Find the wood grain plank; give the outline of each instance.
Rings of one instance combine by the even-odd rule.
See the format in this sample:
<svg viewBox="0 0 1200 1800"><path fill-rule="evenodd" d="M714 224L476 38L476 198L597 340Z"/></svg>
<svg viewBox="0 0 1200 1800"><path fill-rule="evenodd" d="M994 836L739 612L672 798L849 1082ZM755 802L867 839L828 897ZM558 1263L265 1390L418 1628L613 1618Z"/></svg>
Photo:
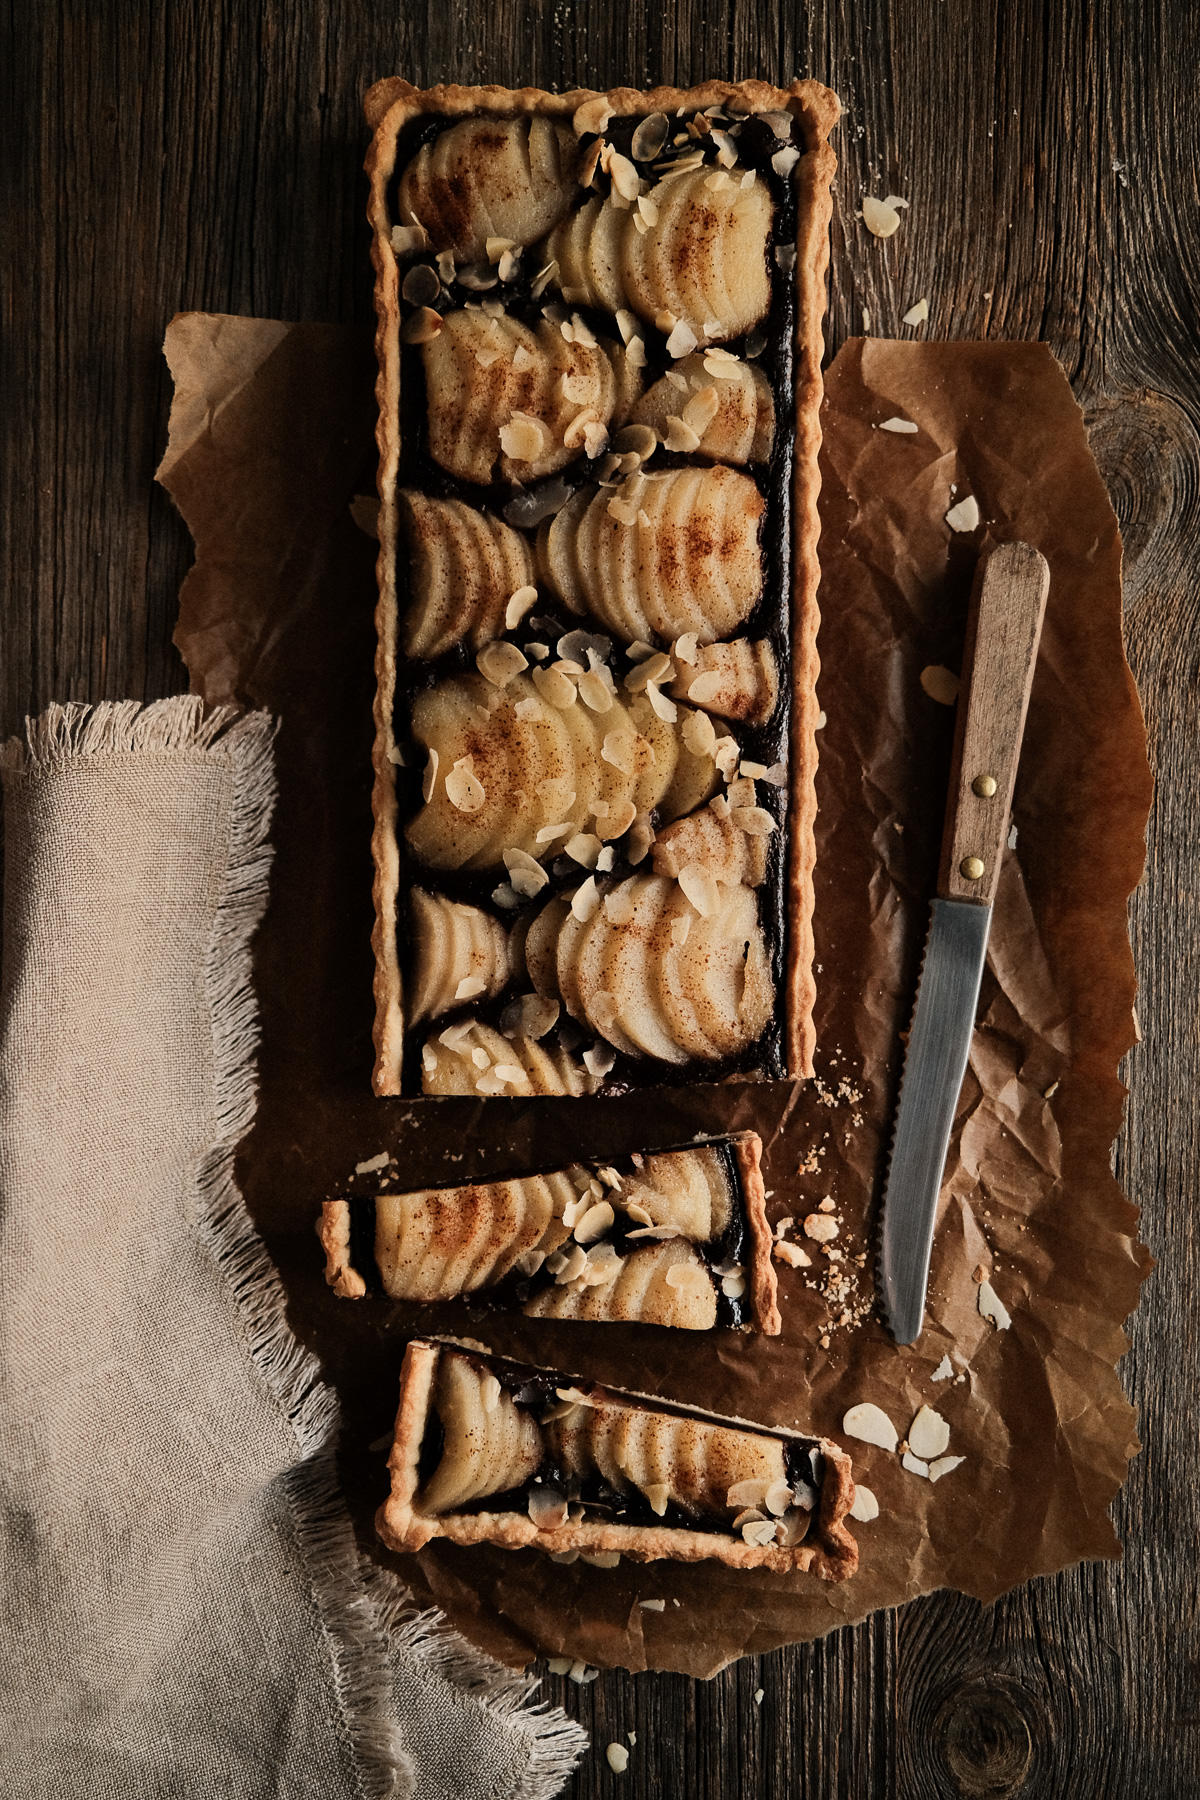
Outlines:
<svg viewBox="0 0 1200 1800"><path fill-rule="evenodd" d="M183 306L367 322L369 306L359 95L379 75L560 85L813 74L845 98L832 284L831 339L863 330L909 337L901 315L925 294L929 337L1045 337L1071 374L1126 533L1128 650L1146 702L1159 773L1148 878L1130 908L1147 1038L1131 1061L1132 1096L1117 1163L1164 1270L1148 1286L1125 1371L1147 1442L1118 1506L1125 1564L1074 1569L983 1609L942 1594L823 1642L741 1664L709 1684L611 1674L586 1687L551 1681L597 1742L571 1789L575 1796L704 1796L1177 1795L1200 1793L1196 1711L1198 1502L1191 1418L1200 1367L1193 1313L1200 1256L1191 1223L1200 1171L1197 902L1196 694L1200 669L1200 611L1194 546L1200 536L1200 146L1194 126L1200 50L1185 9L1165 0L1059 7L1032 0L811 0L663 0L663 4L426 0L397 10L269 0L102 0L88 9L49 3L12 6L0 23L0 109L10 153L0 161L2 215L15 250L0 273L4 656L0 670L0 727L53 698L164 694L184 685L170 637L188 536L152 481L170 393L158 349L165 320ZM880 244L854 215L863 192L911 196L900 233ZM636 1731L628 1774L610 1776L602 1747Z"/></svg>

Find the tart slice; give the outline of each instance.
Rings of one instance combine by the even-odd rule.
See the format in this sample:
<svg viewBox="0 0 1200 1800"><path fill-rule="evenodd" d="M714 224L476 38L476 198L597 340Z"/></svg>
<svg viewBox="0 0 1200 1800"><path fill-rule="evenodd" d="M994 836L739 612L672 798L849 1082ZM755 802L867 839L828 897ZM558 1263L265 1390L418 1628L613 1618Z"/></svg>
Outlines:
<svg viewBox="0 0 1200 1800"><path fill-rule="evenodd" d="M318 1229L326 1257L326 1280L338 1296L355 1298L374 1292L409 1302L435 1302L475 1295L534 1317L647 1324L693 1330L748 1327L768 1335L779 1334L780 1322L757 1134L747 1132L705 1143L633 1156L619 1165L584 1164L485 1183L326 1201Z"/></svg>
<svg viewBox="0 0 1200 1800"><path fill-rule="evenodd" d="M855 1574L859 1549L845 1521L855 1493L850 1460L836 1444L809 1434L759 1426L520 1363L454 1340L415 1340L406 1350L394 1440L389 1459L391 1494L376 1516L379 1534L392 1549L411 1552L436 1538L564 1553L617 1553L638 1561L715 1559L734 1567L807 1572L837 1582Z"/></svg>
<svg viewBox="0 0 1200 1800"><path fill-rule="evenodd" d="M412 1095L618 1094L646 1086L794 1078L812 1073L818 462L822 335L837 98L814 81L779 89L759 82L602 93L412 86L389 79L367 95L379 382L379 540L374 771L376 1092ZM662 1281L678 1264L678 1251L658 1256Z"/></svg>

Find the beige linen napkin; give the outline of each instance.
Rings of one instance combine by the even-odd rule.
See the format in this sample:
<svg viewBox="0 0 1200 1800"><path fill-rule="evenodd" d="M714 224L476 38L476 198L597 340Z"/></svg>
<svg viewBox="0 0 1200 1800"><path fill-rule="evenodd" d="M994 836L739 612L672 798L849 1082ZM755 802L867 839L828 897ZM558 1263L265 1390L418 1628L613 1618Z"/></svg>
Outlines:
<svg viewBox="0 0 1200 1800"><path fill-rule="evenodd" d="M360 1559L334 1474L337 1402L286 1328L282 1291L233 1183L233 1150L254 1115L257 1021L250 979L250 938L265 906L274 784L268 716L205 713L198 700L53 708L3 751L5 854L0 1121L0 1730L0 1789L8 1800L168 1798L539 1800L560 1790L585 1740L564 1714L530 1708L527 1686L424 1616L406 1616L403 1592Z"/></svg>

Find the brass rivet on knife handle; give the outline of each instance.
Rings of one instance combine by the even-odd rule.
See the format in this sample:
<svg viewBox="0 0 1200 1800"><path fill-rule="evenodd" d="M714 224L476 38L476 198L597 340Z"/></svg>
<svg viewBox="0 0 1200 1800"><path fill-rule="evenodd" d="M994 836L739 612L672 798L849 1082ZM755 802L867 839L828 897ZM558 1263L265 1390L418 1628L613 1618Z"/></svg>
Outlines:
<svg viewBox="0 0 1200 1800"><path fill-rule="evenodd" d="M953 758L937 891L943 897L992 904L1008 829L1008 818L1049 584L1049 568L1042 554L1022 542L999 545L979 564L969 612Z"/></svg>

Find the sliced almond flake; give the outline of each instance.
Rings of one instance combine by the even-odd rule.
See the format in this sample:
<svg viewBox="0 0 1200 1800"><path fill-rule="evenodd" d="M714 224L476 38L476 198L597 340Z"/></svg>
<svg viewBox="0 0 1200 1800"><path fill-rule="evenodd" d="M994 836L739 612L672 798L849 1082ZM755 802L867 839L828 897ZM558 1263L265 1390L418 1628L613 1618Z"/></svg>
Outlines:
<svg viewBox="0 0 1200 1800"><path fill-rule="evenodd" d="M427 1074L432 1074L438 1065L437 1055L430 1044L426 1043L422 1048L422 1069Z"/></svg>
<svg viewBox="0 0 1200 1800"><path fill-rule="evenodd" d="M673 662L664 652L652 651L625 675L623 685L629 691L634 693L644 690L651 682L661 682L672 678L675 672Z"/></svg>
<svg viewBox="0 0 1200 1800"><path fill-rule="evenodd" d="M387 1151L383 1151L374 1156L356 1164L354 1171L355 1175L361 1175L379 1172L388 1167L392 1157Z"/></svg>
<svg viewBox="0 0 1200 1800"><path fill-rule="evenodd" d="M607 1201L600 1201L589 1207L583 1214L574 1227L574 1236L577 1242L582 1245L594 1243L610 1230L615 1220L614 1210Z"/></svg>
<svg viewBox="0 0 1200 1800"><path fill-rule="evenodd" d="M637 816L636 808L632 800L620 800L610 803L606 823L606 833L610 838L624 835L633 825Z"/></svg>
<svg viewBox="0 0 1200 1800"><path fill-rule="evenodd" d="M776 820L766 809L758 806L732 806L730 812L730 821L744 832L752 836L769 836L776 828Z"/></svg>
<svg viewBox="0 0 1200 1800"><path fill-rule="evenodd" d="M872 235L882 239L890 238L900 226L900 215L893 205L872 196L864 196L861 209L864 224Z"/></svg>
<svg viewBox="0 0 1200 1800"><path fill-rule="evenodd" d="M743 1273L730 1273L722 1278L721 1285L723 1294L729 1299L736 1300L744 1297L746 1290L746 1281Z"/></svg>
<svg viewBox="0 0 1200 1800"><path fill-rule="evenodd" d="M776 1242L773 1248L772 1253L776 1260L794 1268L811 1266L811 1258L800 1246L787 1242Z"/></svg>
<svg viewBox="0 0 1200 1800"><path fill-rule="evenodd" d="M471 766L471 756L461 756L446 778L446 799L461 812L478 812L488 796L484 793L484 785Z"/></svg>
<svg viewBox="0 0 1200 1800"><path fill-rule="evenodd" d="M435 747L429 747L428 758L422 781L422 796L425 803L429 804L436 787L439 765L439 753Z"/></svg>
<svg viewBox="0 0 1200 1800"><path fill-rule="evenodd" d="M646 1598L638 1601L638 1605L642 1610L656 1612L664 1612L666 1607L665 1599L659 1598ZM634 1732L628 1735L635 1737Z"/></svg>
<svg viewBox="0 0 1200 1800"><path fill-rule="evenodd" d="M924 1404L914 1416L907 1435L909 1447L913 1454L929 1463L944 1454L949 1444L950 1434L949 1424L939 1413Z"/></svg>
<svg viewBox="0 0 1200 1800"><path fill-rule="evenodd" d="M600 894L594 877L589 877L576 891L571 900L571 913L578 921L586 923L595 915L600 903Z"/></svg>
<svg viewBox="0 0 1200 1800"><path fill-rule="evenodd" d="M634 163L614 150L607 160L607 170L612 181L615 193L628 202L636 200L639 194L641 178ZM602 152L601 161L603 167L605 160Z"/></svg>
<svg viewBox="0 0 1200 1800"><path fill-rule="evenodd" d="M486 992L486 982L478 976L466 976L461 979L457 985L454 997L457 1002L472 999Z"/></svg>
<svg viewBox="0 0 1200 1800"><path fill-rule="evenodd" d="M677 359L688 354L697 347L698 340L693 329L686 321L680 320L671 329L666 345L667 353L673 358Z"/></svg>
<svg viewBox="0 0 1200 1800"><path fill-rule="evenodd" d="M483 1069L489 1067L489 1059L487 1051L481 1046L477 1046L471 1049L470 1056L472 1063L477 1067Z"/></svg>
<svg viewBox="0 0 1200 1800"><path fill-rule="evenodd" d="M715 386L706 386L699 389L688 402L681 415L683 423L694 431L702 434L715 417L719 409L720 399Z"/></svg>
<svg viewBox="0 0 1200 1800"><path fill-rule="evenodd" d="M520 903L520 897L510 883L500 883L492 892L491 896L493 903L505 909L511 909L517 907Z"/></svg>
<svg viewBox="0 0 1200 1800"><path fill-rule="evenodd" d="M928 1478L931 1482L936 1482L944 1475L950 1472L966 1459L962 1456L949 1455L940 1457L930 1463Z"/></svg>
<svg viewBox="0 0 1200 1800"><path fill-rule="evenodd" d="M658 222L659 216L658 204L649 193L639 193L637 200L637 218L635 218L635 226L640 219L639 229L643 232Z"/></svg>
<svg viewBox="0 0 1200 1800"><path fill-rule="evenodd" d="M687 690L687 698L699 705L716 700L720 695L724 681L719 673L709 670L696 675L690 683Z"/></svg>
<svg viewBox="0 0 1200 1800"><path fill-rule="evenodd" d="M957 699L960 685L959 677L943 665L928 665L922 670L919 678L922 689L930 698L944 705L954 705Z"/></svg>
<svg viewBox="0 0 1200 1800"><path fill-rule="evenodd" d="M764 1501L770 1484L764 1478L747 1478L736 1482L727 1489L726 1504L734 1508L761 1506Z"/></svg>
<svg viewBox="0 0 1200 1800"><path fill-rule="evenodd" d="M760 1523L765 1522L766 1516L758 1502L748 1505L738 1512L731 1522L731 1529L739 1530L748 1522ZM760 1503L764 1495L759 1495L758 1499ZM762 1486L765 1494L765 1482Z"/></svg>
<svg viewBox="0 0 1200 1800"><path fill-rule="evenodd" d="M876 1519L879 1515L879 1504L874 1492L863 1484L855 1484L855 1498L849 1509L849 1516L860 1522L866 1522Z"/></svg>
<svg viewBox="0 0 1200 1800"><path fill-rule="evenodd" d="M893 416L879 424L878 429L898 434L916 434L920 427L914 422L897 416Z"/></svg>
<svg viewBox="0 0 1200 1800"><path fill-rule="evenodd" d="M672 919L670 928L672 943L677 947L681 948L686 942L690 932L692 921L694 915L690 913Z"/></svg>
<svg viewBox="0 0 1200 1800"><path fill-rule="evenodd" d="M500 428L499 441L504 454L515 461L533 461L545 451L547 443L547 434L541 421L529 414L518 411L513 413L509 421Z"/></svg>
<svg viewBox="0 0 1200 1800"><path fill-rule="evenodd" d="M661 1517L665 1514L670 1495L669 1487L664 1483L652 1483L647 1485L643 1491L648 1504L656 1515Z"/></svg>
<svg viewBox="0 0 1200 1800"><path fill-rule="evenodd" d="M771 159L772 168L779 175L786 178L790 173L799 159L800 152L797 146L787 145L774 153Z"/></svg>
<svg viewBox="0 0 1200 1800"><path fill-rule="evenodd" d="M906 1450L903 1454L901 1459L902 1467L907 1471L924 1479L928 1479L930 1471L928 1462Z"/></svg>
<svg viewBox="0 0 1200 1800"><path fill-rule="evenodd" d="M634 369L642 368L646 365L647 357L643 339L639 336L635 336L628 344L626 352L626 358L629 366Z"/></svg>
<svg viewBox="0 0 1200 1800"><path fill-rule="evenodd" d="M704 713L690 713L685 719L682 728L682 736L685 746L696 755L711 755L716 744L716 730L710 717Z"/></svg>
<svg viewBox="0 0 1200 1800"><path fill-rule="evenodd" d="M605 916L611 925L618 926L625 925L633 918L634 902L627 886L619 886L605 897L604 908Z"/></svg>
<svg viewBox="0 0 1200 1800"><path fill-rule="evenodd" d="M670 1266L665 1272L664 1279L667 1286L678 1290L691 1289L693 1293L703 1293L710 1290L711 1282L704 1269L692 1262L678 1262Z"/></svg>
<svg viewBox="0 0 1200 1800"><path fill-rule="evenodd" d="M948 1353L941 1360L932 1373L930 1379L934 1382L942 1382L953 1378L954 1370Z"/></svg>
<svg viewBox="0 0 1200 1800"><path fill-rule="evenodd" d="M988 1280L984 1280L979 1285L977 1304L980 1315L990 1320L998 1330L1008 1330L1011 1324L1011 1315Z"/></svg>
<svg viewBox="0 0 1200 1800"><path fill-rule="evenodd" d="M698 635L694 632L682 634L676 639L672 649L672 653L675 659L691 666L695 665L698 654Z"/></svg>
<svg viewBox="0 0 1200 1800"><path fill-rule="evenodd" d="M913 327L918 326L926 322L929 316L929 307L927 298L923 297L903 315L902 322L907 325Z"/></svg>
<svg viewBox="0 0 1200 1800"><path fill-rule="evenodd" d="M516 645L502 640L497 640L484 646L475 659L477 667L486 680L498 687L506 686L515 676L529 666L527 657Z"/></svg>
<svg viewBox="0 0 1200 1800"><path fill-rule="evenodd" d="M639 507L622 494L615 494L609 500L607 506L608 514L622 524L631 526L637 522Z"/></svg>
<svg viewBox="0 0 1200 1800"><path fill-rule="evenodd" d="M793 1489L787 1481L780 1479L770 1484L766 1489L765 1503L768 1513L781 1518L793 1502Z"/></svg>
<svg viewBox="0 0 1200 1800"><path fill-rule="evenodd" d="M576 1659L567 1671L569 1679L581 1685L585 1685L594 1681L598 1678L599 1670L591 1667L580 1659Z"/></svg>
<svg viewBox="0 0 1200 1800"><path fill-rule="evenodd" d="M557 710L566 710L576 702L577 692L575 684L561 668L537 666L532 669L532 679L543 699Z"/></svg>
<svg viewBox="0 0 1200 1800"><path fill-rule="evenodd" d="M526 994L510 1004L502 1014L501 1027L503 1031L536 1040L546 1035L557 1024L560 1012L559 1002L550 998L535 994Z"/></svg>
<svg viewBox="0 0 1200 1800"><path fill-rule="evenodd" d="M503 859L515 891L528 897L534 896L548 884L549 878L544 868L529 853L518 847L504 849Z"/></svg>
<svg viewBox="0 0 1200 1800"><path fill-rule="evenodd" d="M740 747L734 737L726 735L716 741L713 752L714 758L719 771L727 781L734 779L740 758Z"/></svg>
<svg viewBox="0 0 1200 1800"><path fill-rule="evenodd" d="M656 683L652 682L647 685L646 693L653 710L665 723L676 724L678 717L678 708L675 702L662 692Z"/></svg>
<svg viewBox="0 0 1200 1800"><path fill-rule="evenodd" d="M428 235L423 226L415 223L409 226L401 225L393 226L391 232L391 246L396 256L404 256L424 250L428 243Z"/></svg>
<svg viewBox="0 0 1200 1800"><path fill-rule="evenodd" d="M892 1452L897 1448L899 1438L896 1429L886 1414L874 1403L864 1402L850 1408L845 1414L842 1421L843 1434Z"/></svg>
<svg viewBox="0 0 1200 1800"><path fill-rule="evenodd" d="M473 1033L473 1027L468 1021L448 1027L440 1033L438 1041L453 1054L460 1054L465 1050Z"/></svg>
<svg viewBox="0 0 1200 1800"><path fill-rule="evenodd" d="M681 869L678 878L678 885L696 912L705 917L713 916L720 907L720 895L716 881L711 873L702 863L690 862Z"/></svg>
<svg viewBox="0 0 1200 1800"><path fill-rule="evenodd" d="M635 639L626 646L626 655L633 661L640 661L657 653L654 646L639 639Z"/></svg>
<svg viewBox="0 0 1200 1800"><path fill-rule="evenodd" d="M584 832L575 834L564 846L564 853L585 868L594 869L601 849L601 840L593 834Z"/></svg>
<svg viewBox="0 0 1200 1800"><path fill-rule="evenodd" d="M555 1528L567 1523L567 1504L565 1496L555 1488L545 1485L535 1485L530 1492L528 1500L528 1514L538 1530Z"/></svg>
<svg viewBox="0 0 1200 1800"><path fill-rule="evenodd" d="M612 117L612 108L603 94L596 95L581 103L573 115L572 128L577 136L603 133Z"/></svg>
<svg viewBox="0 0 1200 1800"><path fill-rule="evenodd" d="M526 615L537 600L537 588L531 585L526 585L514 591L508 600L505 613L505 629L513 630Z"/></svg>
<svg viewBox="0 0 1200 1800"><path fill-rule="evenodd" d="M700 435L680 417L668 414L663 442L666 449L671 453L688 454L700 449Z"/></svg>
<svg viewBox="0 0 1200 1800"><path fill-rule="evenodd" d="M957 533L970 533L978 528L981 518L978 502L973 495L967 495L948 510L945 515L945 522L949 525L951 530Z"/></svg>
<svg viewBox="0 0 1200 1800"><path fill-rule="evenodd" d="M627 730L614 730L606 733L601 746L601 758L622 773L632 775L637 738Z"/></svg>
<svg viewBox="0 0 1200 1800"><path fill-rule="evenodd" d="M635 820L628 835L626 846L626 857L631 866L636 866L643 861L655 842L656 834L648 818L640 815Z"/></svg>
<svg viewBox="0 0 1200 1800"><path fill-rule="evenodd" d="M603 1079L611 1070L615 1062L615 1053L609 1045L594 1045L583 1053L583 1062L589 1073L598 1079Z"/></svg>
<svg viewBox="0 0 1200 1800"><path fill-rule="evenodd" d="M490 263L498 263L502 255L506 252L516 248L516 240L499 236L488 236L485 240L485 253Z"/></svg>
<svg viewBox="0 0 1200 1800"><path fill-rule="evenodd" d="M751 1520L741 1528L741 1534L745 1542L756 1547L764 1547L775 1542L776 1534L776 1526L773 1520L755 1522Z"/></svg>

